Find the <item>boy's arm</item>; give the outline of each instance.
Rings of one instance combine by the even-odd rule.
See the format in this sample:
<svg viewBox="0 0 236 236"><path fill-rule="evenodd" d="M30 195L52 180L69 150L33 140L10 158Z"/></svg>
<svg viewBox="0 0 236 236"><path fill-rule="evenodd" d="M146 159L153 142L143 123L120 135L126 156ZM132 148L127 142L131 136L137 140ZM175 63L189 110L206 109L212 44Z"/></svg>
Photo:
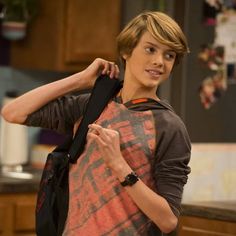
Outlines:
<svg viewBox="0 0 236 236"><path fill-rule="evenodd" d="M66 94L74 91L78 91L86 89L92 88L97 77L101 74L109 74L110 78L118 77L119 73L119 69L114 63L98 58L97 57L92 64L83 71L75 74L63 79L41 86L28 92L17 98L5 105L1 111L3 118L9 122L14 123L23 124L25 121L28 115L36 111L51 101Z"/></svg>

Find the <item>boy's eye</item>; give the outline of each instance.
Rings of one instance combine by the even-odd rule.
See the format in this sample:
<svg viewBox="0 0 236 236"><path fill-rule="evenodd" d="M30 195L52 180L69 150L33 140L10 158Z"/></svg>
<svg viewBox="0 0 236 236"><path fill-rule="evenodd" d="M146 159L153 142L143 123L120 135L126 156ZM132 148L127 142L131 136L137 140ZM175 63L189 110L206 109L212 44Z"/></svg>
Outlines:
<svg viewBox="0 0 236 236"><path fill-rule="evenodd" d="M165 59L171 60L176 58L176 53L166 53L165 57L167 58Z"/></svg>
<svg viewBox="0 0 236 236"><path fill-rule="evenodd" d="M154 53L155 52L155 48L153 47L148 47L144 49L149 53Z"/></svg>

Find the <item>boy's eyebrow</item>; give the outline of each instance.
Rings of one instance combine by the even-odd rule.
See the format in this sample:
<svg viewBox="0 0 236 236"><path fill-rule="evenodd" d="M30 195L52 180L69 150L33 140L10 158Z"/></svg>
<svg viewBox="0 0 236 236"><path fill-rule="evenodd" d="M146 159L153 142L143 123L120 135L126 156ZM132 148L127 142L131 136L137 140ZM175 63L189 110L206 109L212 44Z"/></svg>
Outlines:
<svg viewBox="0 0 236 236"><path fill-rule="evenodd" d="M158 45L149 41L146 41L144 42L153 46L158 47Z"/></svg>
<svg viewBox="0 0 236 236"><path fill-rule="evenodd" d="M159 48L157 44L154 43L149 41L145 41L145 43L149 44L155 47ZM171 48L167 48L166 52L167 51L175 52L175 50Z"/></svg>

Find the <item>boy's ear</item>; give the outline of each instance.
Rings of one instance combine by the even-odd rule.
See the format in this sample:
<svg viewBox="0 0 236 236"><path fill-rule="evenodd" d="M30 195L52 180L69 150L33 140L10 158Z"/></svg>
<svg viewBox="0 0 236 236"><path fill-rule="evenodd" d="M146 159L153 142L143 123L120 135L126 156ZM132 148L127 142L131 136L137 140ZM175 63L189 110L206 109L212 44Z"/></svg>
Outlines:
<svg viewBox="0 0 236 236"><path fill-rule="evenodd" d="M122 57L124 60L127 60L128 56L127 54L123 54Z"/></svg>

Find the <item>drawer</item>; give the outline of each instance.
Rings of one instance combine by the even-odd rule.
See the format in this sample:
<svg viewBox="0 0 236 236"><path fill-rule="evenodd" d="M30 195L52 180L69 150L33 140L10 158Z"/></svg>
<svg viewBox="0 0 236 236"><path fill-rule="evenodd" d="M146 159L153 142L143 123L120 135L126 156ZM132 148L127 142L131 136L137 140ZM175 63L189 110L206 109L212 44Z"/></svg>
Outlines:
<svg viewBox="0 0 236 236"><path fill-rule="evenodd" d="M211 235L218 236L235 236L236 234L236 224L235 222L231 222L215 220L203 218L188 216L181 216L179 222L179 231L178 236L207 236Z"/></svg>
<svg viewBox="0 0 236 236"><path fill-rule="evenodd" d="M6 206L5 206L0 203L0 232L2 232L4 227L3 228L4 222L4 213L6 210Z"/></svg>
<svg viewBox="0 0 236 236"><path fill-rule="evenodd" d="M0 236L35 236L35 214L36 194L34 193L20 193L6 194L2 193L4 194L0 194Z"/></svg>
<svg viewBox="0 0 236 236"><path fill-rule="evenodd" d="M15 209L15 230L18 231L23 231L34 230L35 226L35 203L33 202L18 202Z"/></svg>
<svg viewBox="0 0 236 236"><path fill-rule="evenodd" d="M0 236L9 236L13 235L11 233L14 226L13 218L14 214L14 206L11 204L7 204L3 202L0 199Z"/></svg>

